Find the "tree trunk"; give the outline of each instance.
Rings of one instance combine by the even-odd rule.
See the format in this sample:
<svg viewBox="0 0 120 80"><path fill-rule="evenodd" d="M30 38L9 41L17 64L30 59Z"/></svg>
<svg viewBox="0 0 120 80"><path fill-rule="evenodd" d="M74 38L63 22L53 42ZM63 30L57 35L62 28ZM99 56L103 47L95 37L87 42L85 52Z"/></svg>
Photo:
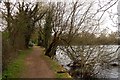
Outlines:
<svg viewBox="0 0 120 80"><path fill-rule="evenodd" d="M45 55L49 56L51 58L55 57L53 56L56 55L56 51L58 44L59 39L58 41L59 38L57 37L55 37L53 41L50 45L46 51Z"/></svg>

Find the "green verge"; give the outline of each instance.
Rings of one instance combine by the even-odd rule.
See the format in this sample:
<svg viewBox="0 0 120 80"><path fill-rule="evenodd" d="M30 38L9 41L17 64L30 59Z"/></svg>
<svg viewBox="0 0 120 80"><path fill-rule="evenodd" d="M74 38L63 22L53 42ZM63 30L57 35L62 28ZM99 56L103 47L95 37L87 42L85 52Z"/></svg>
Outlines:
<svg viewBox="0 0 120 80"><path fill-rule="evenodd" d="M19 78L21 73L22 73L22 70L23 72L25 68L24 63L24 61L25 57L33 50L30 48L26 50L23 50L22 52L22 50L17 53L19 54L17 58L11 61L7 68L2 74L2 78L3 80L7 78Z"/></svg>
<svg viewBox="0 0 120 80"><path fill-rule="evenodd" d="M65 71L65 70L62 66L58 64L58 62L44 55L42 55L45 60L47 61L50 66L51 70L53 70L55 74L55 77L58 78L73 78L67 73L56 73L59 71Z"/></svg>

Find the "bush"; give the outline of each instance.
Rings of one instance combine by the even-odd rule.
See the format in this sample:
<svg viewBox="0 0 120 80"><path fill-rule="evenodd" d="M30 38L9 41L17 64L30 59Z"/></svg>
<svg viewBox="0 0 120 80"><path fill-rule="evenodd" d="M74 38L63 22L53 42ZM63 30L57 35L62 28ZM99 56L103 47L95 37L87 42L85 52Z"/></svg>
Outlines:
<svg viewBox="0 0 120 80"><path fill-rule="evenodd" d="M113 46L111 47L110 47L103 45L91 45L85 46L87 45L83 45L79 46L73 46L65 47L61 46L61 50L65 52L64 53L68 55L69 57L73 62L74 63L70 63L73 65L70 66L71 68L70 72L71 76L75 77L76 79L76 77L85 78L92 77L92 78L97 76L98 73L101 74L100 72L101 68L102 70L106 69L106 68L111 61L114 60L116 55L115 56L114 51L112 51ZM111 49L108 51L106 50Z"/></svg>

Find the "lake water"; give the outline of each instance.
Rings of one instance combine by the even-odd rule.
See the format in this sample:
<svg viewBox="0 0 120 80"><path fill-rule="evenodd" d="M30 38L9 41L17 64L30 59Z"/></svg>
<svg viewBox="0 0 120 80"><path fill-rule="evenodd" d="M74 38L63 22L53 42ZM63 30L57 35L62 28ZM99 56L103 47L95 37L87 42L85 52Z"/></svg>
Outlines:
<svg viewBox="0 0 120 80"><path fill-rule="evenodd" d="M60 64L64 66L64 68L67 68L65 69L70 70L70 67L67 66L68 64L72 62L72 61L65 52L60 49L61 45L60 47L59 45L56 53L56 58ZM120 67L119 66L115 67L112 67L111 65L110 69L107 69L107 68L103 71L102 69L101 72L103 74L98 75L99 78L119 78L120 80L119 75L120 77L120 72L119 71ZM117 48L118 50L119 45L110 45L108 46L107 44L108 49L107 47L107 51L112 52L113 50L113 52L117 50L117 52L114 53L117 54L116 57L119 57L120 52L120 48L118 51ZM63 47L63 46L62 45L62 47ZM89 47L89 49L90 49L90 48ZM119 62L118 61L118 63L119 63Z"/></svg>

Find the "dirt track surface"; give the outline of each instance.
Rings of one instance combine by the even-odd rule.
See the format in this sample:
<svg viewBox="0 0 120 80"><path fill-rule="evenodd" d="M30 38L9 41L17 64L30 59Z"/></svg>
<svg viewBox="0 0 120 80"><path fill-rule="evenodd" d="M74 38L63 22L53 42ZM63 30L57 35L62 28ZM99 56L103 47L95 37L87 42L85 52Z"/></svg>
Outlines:
<svg viewBox="0 0 120 80"><path fill-rule="evenodd" d="M37 47L39 46L34 46L33 49L32 53L29 54L25 59L25 64L26 68L24 72L23 70L23 73L21 77L22 78L55 78L54 73L50 68L47 62L48 61L44 61L46 60L42 57L43 52L43 48Z"/></svg>

